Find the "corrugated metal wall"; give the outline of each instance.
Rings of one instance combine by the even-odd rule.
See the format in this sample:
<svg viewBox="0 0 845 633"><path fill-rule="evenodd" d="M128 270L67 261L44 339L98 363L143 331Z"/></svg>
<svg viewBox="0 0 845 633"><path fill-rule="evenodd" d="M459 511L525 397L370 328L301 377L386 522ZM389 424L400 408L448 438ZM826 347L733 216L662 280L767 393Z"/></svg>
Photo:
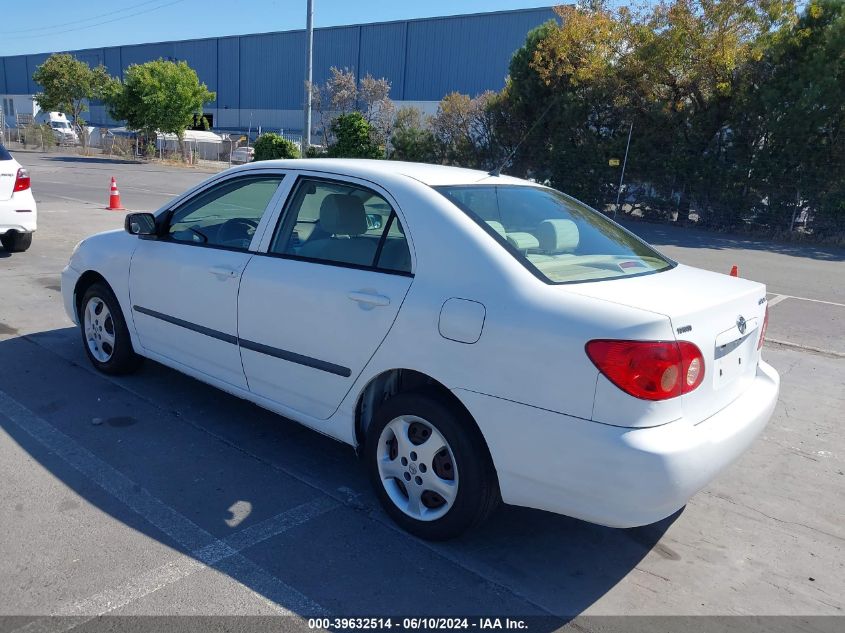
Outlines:
<svg viewBox="0 0 845 633"><path fill-rule="evenodd" d="M332 66L351 69L359 78L368 73L392 81L392 99L402 101L437 101L452 90L475 95L487 90L502 89L512 52L523 44L527 31L556 16L550 7L514 11L315 29L314 81L320 83L326 80ZM127 66L160 58L186 61L217 96L217 101L207 105L215 114L215 127L246 127L245 117L273 111L292 111L302 107L305 58L305 31L284 32L89 49L72 52L92 66L103 63L112 75L122 77ZM33 94L38 90L31 75L48 54L0 57L0 94ZM89 116L92 122L108 123L104 108L94 105Z"/></svg>
<svg viewBox="0 0 845 633"><path fill-rule="evenodd" d="M29 84L30 76L27 72L27 60L26 56L15 56L4 58L3 62L5 66L6 76L6 85L5 94L29 94Z"/></svg>

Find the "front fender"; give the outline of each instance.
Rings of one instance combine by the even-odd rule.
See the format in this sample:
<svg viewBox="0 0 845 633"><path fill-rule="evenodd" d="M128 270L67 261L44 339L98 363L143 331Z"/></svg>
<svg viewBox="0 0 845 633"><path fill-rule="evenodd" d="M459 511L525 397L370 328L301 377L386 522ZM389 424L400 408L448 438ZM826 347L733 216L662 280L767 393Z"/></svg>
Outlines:
<svg viewBox="0 0 845 633"><path fill-rule="evenodd" d="M92 272L102 277L112 290L117 299L128 327L134 348L139 349L131 308L131 302L129 290L129 276L131 259L139 239L121 230L115 230L93 235L80 242L71 257L66 270L62 277L62 291L66 310L74 322L78 324L78 317L76 313L77 295L80 280L90 279Z"/></svg>

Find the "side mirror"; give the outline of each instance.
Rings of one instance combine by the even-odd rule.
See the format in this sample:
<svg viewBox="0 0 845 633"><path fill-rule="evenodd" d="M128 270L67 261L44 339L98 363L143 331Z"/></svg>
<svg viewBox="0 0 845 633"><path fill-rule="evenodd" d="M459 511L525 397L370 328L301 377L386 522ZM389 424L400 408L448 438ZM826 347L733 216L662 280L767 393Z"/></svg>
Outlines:
<svg viewBox="0 0 845 633"><path fill-rule="evenodd" d="M377 230L382 228L382 216L378 214L372 213L366 215L367 221L367 226L368 230Z"/></svg>
<svg viewBox="0 0 845 633"><path fill-rule="evenodd" d="M126 215L124 228L130 235L147 236L152 236L156 235L156 219L154 215L150 213L131 213Z"/></svg>

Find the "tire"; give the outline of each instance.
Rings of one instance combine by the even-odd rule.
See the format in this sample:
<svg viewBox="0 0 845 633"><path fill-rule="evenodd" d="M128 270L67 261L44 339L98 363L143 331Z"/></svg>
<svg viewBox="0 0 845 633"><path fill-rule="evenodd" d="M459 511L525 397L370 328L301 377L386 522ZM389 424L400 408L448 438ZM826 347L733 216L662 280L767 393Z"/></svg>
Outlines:
<svg viewBox="0 0 845 633"><path fill-rule="evenodd" d="M89 359L96 369L109 375L119 375L131 373L138 369L143 359L134 352L127 326L118 302L110 288L105 283L97 282L88 287L81 298L78 309L81 335L84 348Z"/></svg>
<svg viewBox="0 0 845 633"><path fill-rule="evenodd" d="M365 436L365 458L372 484L385 511L403 529L426 540L445 540L453 538L482 523L497 506L500 498L496 475L483 438L468 415L436 389L397 394L377 409Z"/></svg>
<svg viewBox="0 0 845 633"><path fill-rule="evenodd" d="M0 238L0 242L7 251L12 252L24 252L31 246L33 234L31 233L23 233L15 231L9 231Z"/></svg>

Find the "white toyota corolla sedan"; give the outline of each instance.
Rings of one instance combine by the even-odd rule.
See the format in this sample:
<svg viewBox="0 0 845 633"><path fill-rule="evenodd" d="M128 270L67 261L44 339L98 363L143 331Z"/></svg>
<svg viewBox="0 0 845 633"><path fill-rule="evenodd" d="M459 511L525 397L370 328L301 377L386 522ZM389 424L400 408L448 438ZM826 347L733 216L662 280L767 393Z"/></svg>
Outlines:
<svg viewBox="0 0 845 633"><path fill-rule="evenodd" d="M641 526L669 516L748 448L770 418L778 397L779 376L760 356L768 317L764 285L677 264L599 213L565 194L527 181L470 170L401 162L315 159L252 163L214 176L154 213L129 213L124 230L90 236L77 246L61 279L65 308L80 328L86 352L96 368L107 373L130 373L145 356L359 448L386 513L407 530L426 538L447 539L484 520L501 500L618 527Z"/></svg>
<svg viewBox="0 0 845 633"><path fill-rule="evenodd" d="M36 202L32 194L30 176L27 170L18 163L0 142L0 242L6 251L15 252L27 251L32 242L32 237L37 225L37 213Z"/></svg>

